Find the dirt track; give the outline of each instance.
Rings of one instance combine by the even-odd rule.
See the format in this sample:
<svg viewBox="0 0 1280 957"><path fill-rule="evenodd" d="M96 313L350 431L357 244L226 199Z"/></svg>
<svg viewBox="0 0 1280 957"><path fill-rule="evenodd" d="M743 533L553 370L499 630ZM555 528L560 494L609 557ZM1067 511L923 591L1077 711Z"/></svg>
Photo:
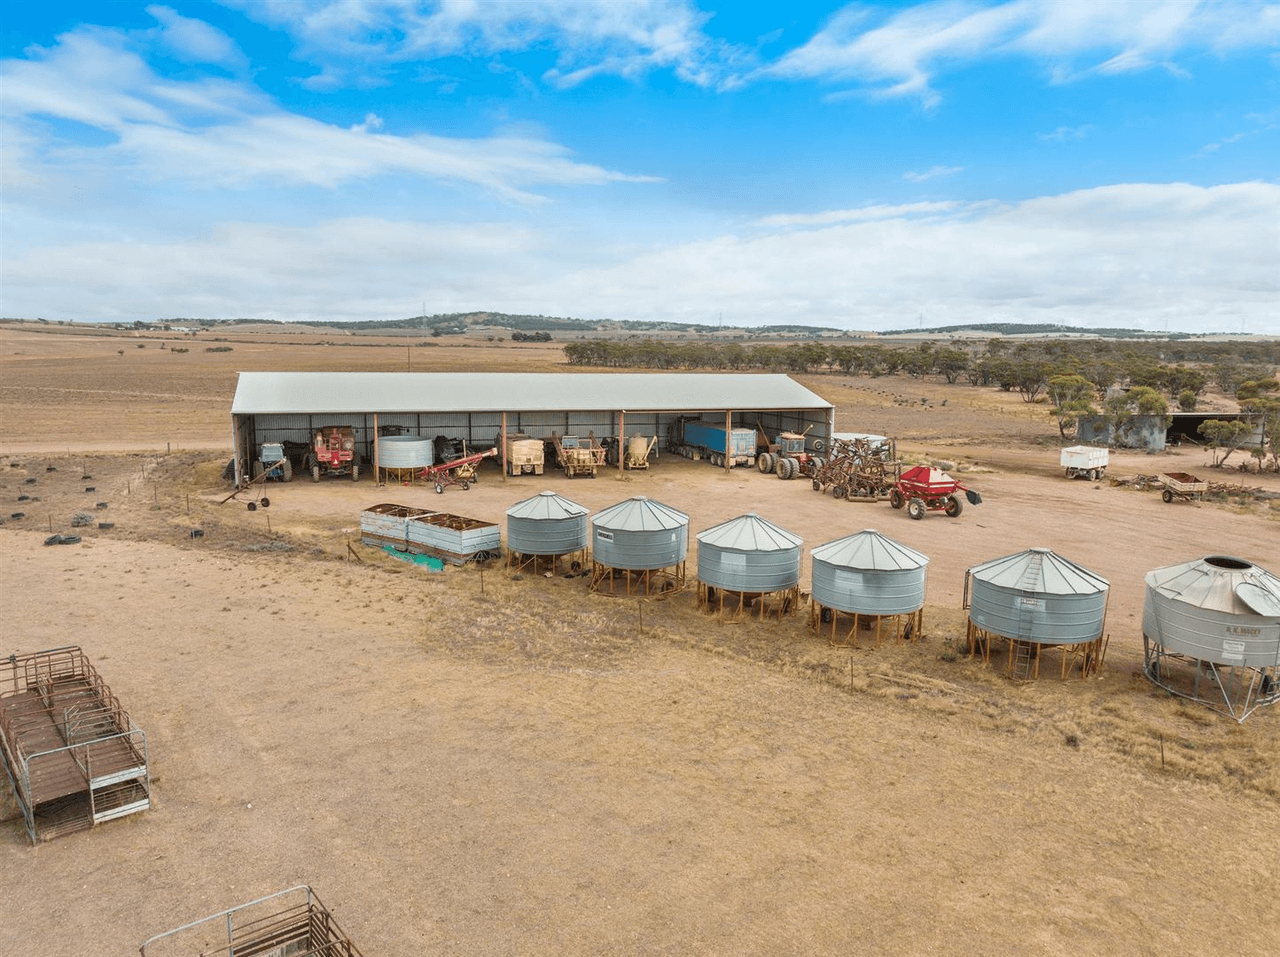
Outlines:
<svg viewBox="0 0 1280 957"><path fill-rule="evenodd" d="M189 450L226 432L227 404L146 408L88 399L48 408L7 358L0 363L0 499L29 513L0 527L0 566L14 651L81 643L150 739L156 776L153 812L31 849L17 820L0 827L1 950L51 955L132 953L147 936L300 881L313 884L367 956L437 953L922 953L1060 954L1269 953L1280 910L1280 713L1262 712L1242 726L1158 693L1139 675L1142 572L1215 551L1280 567L1276 511L1266 506L1165 505L1153 494L1065 480L1043 466L1045 423L999 397L926 384L920 395L949 396L945 434L885 394L922 388L916 381L840 386L819 375L804 380L837 402L842 389L862 398L839 407L838 428L883 422L910 454L954 460L985 500L953 522L937 514L915 523L885 506L837 503L799 483L668 459L629 479L500 481L494 472L468 493L335 482L272 486L269 510L219 504L222 454ZM638 603L587 595L583 579L512 578L497 568L427 574L362 548L364 562L342 561L362 507L381 501L420 502L500 523L509 504L548 487L595 509L639 493L690 512L693 532L752 509L814 544L872 526L930 556L926 642L836 650L809 635L802 616L783 622L716 622L699 614L690 593L644 604L641 634ZM1031 545L1046 545L1110 579L1108 668L1099 679L1017 685L953 653L965 567ZM168 455L51 451L97 417L116 423L120 448L184 448ZM116 524L74 546L43 547L44 536L84 508ZM1202 468L1201 452L1118 458L1112 472ZM326 359L293 348L275 357L283 369ZM83 361L150 361L105 349ZM152 372L155 392L183 392Z"/></svg>

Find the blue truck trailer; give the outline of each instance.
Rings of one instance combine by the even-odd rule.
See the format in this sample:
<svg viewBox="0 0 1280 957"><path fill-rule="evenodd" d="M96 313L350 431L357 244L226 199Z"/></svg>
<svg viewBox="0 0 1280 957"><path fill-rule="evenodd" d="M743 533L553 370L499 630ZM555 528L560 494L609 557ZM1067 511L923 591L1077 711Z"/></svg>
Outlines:
<svg viewBox="0 0 1280 957"><path fill-rule="evenodd" d="M691 459L709 459L713 465L750 466L755 464L757 440L755 428L732 428L727 433L723 426L692 419L679 418L672 426L670 449L676 453Z"/></svg>

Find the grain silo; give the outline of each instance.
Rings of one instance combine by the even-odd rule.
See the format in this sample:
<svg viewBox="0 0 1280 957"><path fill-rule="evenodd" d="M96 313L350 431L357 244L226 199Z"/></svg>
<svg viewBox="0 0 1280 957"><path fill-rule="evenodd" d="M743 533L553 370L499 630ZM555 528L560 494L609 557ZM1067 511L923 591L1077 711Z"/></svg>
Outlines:
<svg viewBox="0 0 1280 957"><path fill-rule="evenodd" d="M1241 558L1217 555L1150 571L1145 577L1146 589L1143 622L1145 672L1151 681L1173 693L1196 700L1241 722L1257 707L1280 701L1280 578Z"/></svg>
<svg viewBox="0 0 1280 957"><path fill-rule="evenodd" d="M799 583L802 540L751 512L698 533L698 607L722 613L727 603L731 611L741 614L751 605L761 618L771 610L785 615L793 612L799 603Z"/></svg>
<svg viewBox="0 0 1280 957"><path fill-rule="evenodd" d="M592 576L590 590L618 594L649 594L683 588L689 534L687 514L642 496L635 496L597 513L591 520Z"/></svg>
<svg viewBox="0 0 1280 957"><path fill-rule="evenodd" d="M377 458L381 481L410 482L425 468L434 464L434 445L431 439L408 435L388 435L377 438Z"/></svg>
<svg viewBox="0 0 1280 957"><path fill-rule="evenodd" d="M508 565L517 569L531 568L536 573L541 564L549 564L549 571L556 573L558 560L564 558L573 572L579 571L585 566L588 536L588 509L551 491L544 491L507 508L507 531Z"/></svg>
<svg viewBox="0 0 1280 957"><path fill-rule="evenodd" d="M968 636L970 652L977 650L989 661L992 637L1007 639L1010 645L1007 673L1016 678L1038 677L1041 650L1057 647L1062 653L1061 675L1065 680L1075 659L1080 659L1082 676L1087 677L1100 667L1104 651L1103 629L1109 586L1107 580L1045 548L1033 548L975 566L966 571L964 607L969 609Z"/></svg>
<svg viewBox="0 0 1280 957"><path fill-rule="evenodd" d="M812 550L812 594L810 610L810 627L820 634L830 625L828 639L833 644L850 644L857 647L859 628L873 628L877 647L883 633L910 640L921 636L928 557L871 529L867 529L817 547Z"/></svg>

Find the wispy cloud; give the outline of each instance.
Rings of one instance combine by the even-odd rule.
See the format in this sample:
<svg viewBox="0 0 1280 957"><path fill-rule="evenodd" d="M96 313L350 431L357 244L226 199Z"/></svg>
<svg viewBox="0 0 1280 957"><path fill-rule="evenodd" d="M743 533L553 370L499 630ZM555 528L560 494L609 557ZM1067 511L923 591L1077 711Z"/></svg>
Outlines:
<svg viewBox="0 0 1280 957"><path fill-rule="evenodd" d="M402 174L476 186L506 200L521 203L540 202L539 187L653 181L650 177L629 175L574 161L563 146L525 134L502 134L465 140L425 134L395 135L374 114L347 128L283 110L249 82L223 79L173 80L157 76L135 48L141 38L85 27L60 37L57 45L25 59L4 61L4 116L8 127L23 130L28 180L67 162L111 167L155 181L184 181L203 189L214 187L244 188L260 183L331 188L350 181L388 174ZM72 121L103 133L107 141L96 147L60 142L46 126L48 118ZM203 55L228 56L226 49L206 41ZM187 24L178 25L188 35L200 35Z"/></svg>
<svg viewBox="0 0 1280 957"><path fill-rule="evenodd" d="M655 0L601 3L596 0L488 0L484 3L407 0L298 0L288 3L262 3L257 0L224 0L251 18L289 32L299 47L299 55L322 68L306 82L315 89L379 83L379 71L401 64L452 56L494 56L544 46L555 50L556 63L542 77L555 87L570 88L600 74L634 78L656 69L669 69L683 81L710 88L730 80L729 66L746 54L738 48L708 36L702 29L712 17L685 0Z"/></svg>
<svg viewBox="0 0 1280 957"><path fill-rule="evenodd" d="M947 213L961 204L954 202L922 202L909 204L889 205L875 205L853 209L828 211L806 214L775 214L757 219L753 225L770 228L787 227L817 227L834 225L842 223L863 222L932 214Z"/></svg>
<svg viewBox="0 0 1280 957"><path fill-rule="evenodd" d="M1044 142L1056 142L1060 143L1084 139L1092 132L1093 128L1092 124L1085 124L1073 127L1059 126L1055 130L1038 134L1038 139Z"/></svg>
<svg viewBox="0 0 1280 957"><path fill-rule="evenodd" d="M1276 114L1265 115L1253 113L1243 117L1250 125L1249 129L1242 130L1201 147L1200 154L1209 154L1218 152L1224 147L1249 139L1262 133L1276 128L1280 123Z"/></svg>
<svg viewBox="0 0 1280 957"><path fill-rule="evenodd" d="M903 179L912 182L920 183L940 177L951 176L962 171L963 167L936 165L925 171L908 171L903 174Z"/></svg>
<svg viewBox="0 0 1280 957"><path fill-rule="evenodd" d="M994 4L947 0L901 9L855 4L839 12L812 38L757 74L849 84L864 95L883 97L915 97L927 108L936 107L942 98L934 86L934 78L952 68L992 58L1023 57L1042 64L1052 82L1067 82L1089 74L1117 74L1159 66L1181 76L1188 73L1174 58L1189 52L1272 46L1280 36L1280 14L1276 5L1254 0L1110 0L1104 3L1065 3L1058 0L1013 0Z"/></svg>

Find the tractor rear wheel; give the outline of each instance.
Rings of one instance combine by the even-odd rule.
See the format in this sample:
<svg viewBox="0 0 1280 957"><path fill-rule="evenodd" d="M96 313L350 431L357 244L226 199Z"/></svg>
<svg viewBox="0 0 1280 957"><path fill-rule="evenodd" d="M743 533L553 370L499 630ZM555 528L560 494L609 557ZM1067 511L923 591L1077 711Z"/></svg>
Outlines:
<svg viewBox="0 0 1280 957"><path fill-rule="evenodd" d="M285 482L291 482L293 479L293 471L291 462L287 458L283 460L282 467L282 480Z"/></svg>
<svg viewBox="0 0 1280 957"><path fill-rule="evenodd" d="M359 465L353 462L351 469L352 481L359 481Z"/></svg>
<svg viewBox="0 0 1280 957"><path fill-rule="evenodd" d="M766 473L772 470L772 458L768 452L762 452L757 457L757 464L758 470L762 473Z"/></svg>
<svg viewBox="0 0 1280 957"><path fill-rule="evenodd" d="M319 464L314 464L311 469L313 481L317 483L320 481L320 476L321 472Z"/></svg>
<svg viewBox="0 0 1280 957"><path fill-rule="evenodd" d="M776 458L774 470L776 476L780 479L786 479L788 471L788 459L784 457L780 456Z"/></svg>
<svg viewBox="0 0 1280 957"><path fill-rule="evenodd" d="M952 494L947 501L944 509L945 513L948 517L955 518L961 514L963 507L963 503L961 499L958 495Z"/></svg>
<svg viewBox="0 0 1280 957"><path fill-rule="evenodd" d="M923 519L926 509L924 501L918 498L913 497L907 504L907 513L912 519L917 520Z"/></svg>
<svg viewBox="0 0 1280 957"><path fill-rule="evenodd" d="M890 490L889 495L889 500L890 504L893 509L901 509L905 503L904 497L901 491L895 487Z"/></svg>

